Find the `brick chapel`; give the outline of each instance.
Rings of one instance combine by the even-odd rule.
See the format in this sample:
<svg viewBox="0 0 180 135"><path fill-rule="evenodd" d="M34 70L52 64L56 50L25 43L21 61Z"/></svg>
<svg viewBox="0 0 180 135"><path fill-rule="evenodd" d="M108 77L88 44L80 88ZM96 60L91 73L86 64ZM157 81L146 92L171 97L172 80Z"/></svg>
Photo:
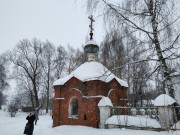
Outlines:
<svg viewBox="0 0 180 135"><path fill-rule="evenodd" d="M53 83L54 89L55 94L53 102L53 127L61 125L80 125L89 126L97 128L99 127L100 119L100 115L98 105L99 101L104 97L108 97L111 101L114 106L127 106L128 101L127 98L128 91L127 90L128 86L126 82L122 80L117 77L112 73L104 66L100 63L96 61L96 57L99 50L97 43L93 40L92 25L93 20L92 16L88 18L91 20L90 31L90 40L86 43L84 47L84 51L87 55L88 61L81 65L76 69L72 73L65 77L57 80Z"/></svg>

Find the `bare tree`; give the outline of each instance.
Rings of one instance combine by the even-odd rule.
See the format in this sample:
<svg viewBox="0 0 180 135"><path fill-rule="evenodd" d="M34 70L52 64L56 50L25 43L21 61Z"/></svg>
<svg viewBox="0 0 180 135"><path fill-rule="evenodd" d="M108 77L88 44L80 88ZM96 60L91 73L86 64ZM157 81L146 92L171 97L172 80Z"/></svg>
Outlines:
<svg viewBox="0 0 180 135"><path fill-rule="evenodd" d="M34 97L35 101L35 106L37 107L39 106L38 89L38 80L41 70L40 71L41 63L41 55L43 51L42 49L43 43L36 39L34 39L31 41L25 39L20 41L19 42L15 48L10 55L10 59L16 67L22 69L25 76L27 76L31 82L32 86L32 93Z"/></svg>
<svg viewBox="0 0 180 135"><path fill-rule="evenodd" d="M85 62L85 58L86 58L84 53L82 52L78 49L77 50L72 47L73 46L68 45L67 55L68 53L67 57L68 55L67 62L67 74L69 74L79 66L83 63Z"/></svg>
<svg viewBox="0 0 180 135"><path fill-rule="evenodd" d="M88 60L87 59L86 57L87 57L85 53L82 51L81 50L83 50L83 46L82 48L80 51L79 47L75 52L75 62L77 66L79 66Z"/></svg>
<svg viewBox="0 0 180 135"><path fill-rule="evenodd" d="M5 105L6 97L2 91L0 91L0 110L1 108L1 107L4 103Z"/></svg>
<svg viewBox="0 0 180 135"><path fill-rule="evenodd" d="M106 36L100 47L100 59L104 65L110 69L115 75L121 78L127 78L129 86L130 98L131 99L129 103L130 103L134 106L135 106L140 102L142 107L143 93L147 90L148 82L150 79L149 74L150 72L149 63L148 61L144 62L135 62L140 60L144 57L146 57L145 53L144 55L145 48L142 47L141 42L137 40L135 36L131 35L132 36L125 36L127 33L128 29L127 28L122 30L115 29L111 30ZM132 63L134 64L129 64Z"/></svg>
<svg viewBox="0 0 180 135"><path fill-rule="evenodd" d="M42 83L43 81L42 85L45 91L45 94L44 92L46 99L46 113L48 113L49 107L49 100L53 93L53 88L52 90L53 86L52 86L54 79L55 79L53 75L53 71L55 64L55 56L56 56L55 54L56 50L55 52L55 47L51 42L47 41L44 44L43 51L44 49L42 56L43 56L42 63L43 70L42 75L43 79L42 77Z"/></svg>
<svg viewBox="0 0 180 135"><path fill-rule="evenodd" d="M60 46L57 47L56 56L55 61L54 72L55 70L54 75L57 80L58 79L63 76L63 73L65 69L66 65L67 57L67 53L64 47L60 45Z"/></svg>
<svg viewBox="0 0 180 135"><path fill-rule="evenodd" d="M115 68L124 65L126 55L125 57L125 54L124 43L120 34L117 30L111 30L110 32L106 34L106 36L104 40L101 44L100 49L100 61L109 69L117 76L121 78L124 77L125 77L122 71L123 68Z"/></svg>
<svg viewBox="0 0 180 135"><path fill-rule="evenodd" d="M130 75L129 80L131 88L133 94L132 98L133 100L132 105L133 103L133 107L134 105L135 107L140 100L140 105L143 106L142 100L143 102L143 95L147 90L147 84L150 79L149 77L150 75L150 69L148 61L145 62L143 62L132 64L130 66L130 70L129 68ZM134 56L132 60L131 59L132 63L138 60L139 60L141 55L138 55L140 50L142 51L143 50L139 49L136 48L133 52L133 56Z"/></svg>
<svg viewBox="0 0 180 135"><path fill-rule="evenodd" d="M8 86L9 85L8 82L7 73L8 69L7 71L8 68L7 63L5 56L6 55L1 55L0 58L0 110L1 108L1 107L5 102L6 97L3 92Z"/></svg>
<svg viewBox="0 0 180 135"><path fill-rule="evenodd" d="M34 100L35 98L33 93L33 89L32 85L33 86L31 81L27 74L25 73L24 69L19 68L15 67L17 68L14 68L14 76L13 74L15 81L16 79L16 89L18 93L19 99L21 96L22 100L21 99L22 103L22 107L23 106L29 105L28 102L31 102L31 104L34 108L35 106L35 100Z"/></svg>
<svg viewBox="0 0 180 135"><path fill-rule="evenodd" d="M174 91L170 76L169 75L169 69L167 63L168 60L176 59L179 55L179 52L174 50L179 49L178 44L180 33L174 29L172 34L173 26L178 26L179 18L177 15L176 8L174 4L174 1L170 0L126 0L122 1L100 0L88 0L88 5L89 9L94 9L98 7L103 13L106 20L108 20L111 25L109 25L109 28L122 26L126 26L131 28L130 34L134 33L139 35L139 39L145 44L143 45L149 45L149 49L152 54L145 60L150 60L157 61L158 65L154 71L160 70L163 72L163 76L165 80L165 84L168 92L170 96L174 98Z"/></svg>

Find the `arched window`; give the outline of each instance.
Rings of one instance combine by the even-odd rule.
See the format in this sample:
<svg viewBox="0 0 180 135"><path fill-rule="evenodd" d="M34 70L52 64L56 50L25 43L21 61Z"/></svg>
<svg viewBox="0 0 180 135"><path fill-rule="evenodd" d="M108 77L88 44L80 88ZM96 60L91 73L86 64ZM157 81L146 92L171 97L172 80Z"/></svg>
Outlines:
<svg viewBox="0 0 180 135"><path fill-rule="evenodd" d="M77 117L78 113L78 99L76 97L72 97L70 100L69 105L69 116L71 117L74 116L72 117Z"/></svg>

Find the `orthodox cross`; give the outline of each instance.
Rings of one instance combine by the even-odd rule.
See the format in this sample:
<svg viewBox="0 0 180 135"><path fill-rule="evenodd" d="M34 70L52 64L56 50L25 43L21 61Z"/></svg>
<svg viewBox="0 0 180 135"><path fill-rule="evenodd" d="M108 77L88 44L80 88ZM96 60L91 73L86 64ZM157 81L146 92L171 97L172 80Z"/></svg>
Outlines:
<svg viewBox="0 0 180 135"><path fill-rule="evenodd" d="M90 19L90 23L89 28L90 26L90 35L89 33L90 37L90 40L93 39L93 29L94 31L93 26L93 22L95 22L94 18L93 20L93 15L90 15L88 18Z"/></svg>

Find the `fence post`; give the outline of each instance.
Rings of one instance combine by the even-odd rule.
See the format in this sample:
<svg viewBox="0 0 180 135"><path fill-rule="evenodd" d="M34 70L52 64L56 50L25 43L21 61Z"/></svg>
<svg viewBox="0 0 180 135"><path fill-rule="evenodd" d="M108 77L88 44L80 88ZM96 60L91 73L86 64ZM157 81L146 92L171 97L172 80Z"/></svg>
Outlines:
<svg viewBox="0 0 180 135"><path fill-rule="evenodd" d="M175 100L168 95L164 94L159 95L155 100L154 103L155 107L156 105L158 109L158 115L159 121L161 125L162 129L164 129L169 130L170 128L174 123L175 122L174 117L175 117L174 110L173 106L175 102Z"/></svg>
<svg viewBox="0 0 180 135"><path fill-rule="evenodd" d="M98 105L100 112L100 119L99 128L105 128L105 125L106 121L109 117L111 113L110 114L111 110L111 107L113 107L111 100L107 97L103 97L99 102Z"/></svg>

